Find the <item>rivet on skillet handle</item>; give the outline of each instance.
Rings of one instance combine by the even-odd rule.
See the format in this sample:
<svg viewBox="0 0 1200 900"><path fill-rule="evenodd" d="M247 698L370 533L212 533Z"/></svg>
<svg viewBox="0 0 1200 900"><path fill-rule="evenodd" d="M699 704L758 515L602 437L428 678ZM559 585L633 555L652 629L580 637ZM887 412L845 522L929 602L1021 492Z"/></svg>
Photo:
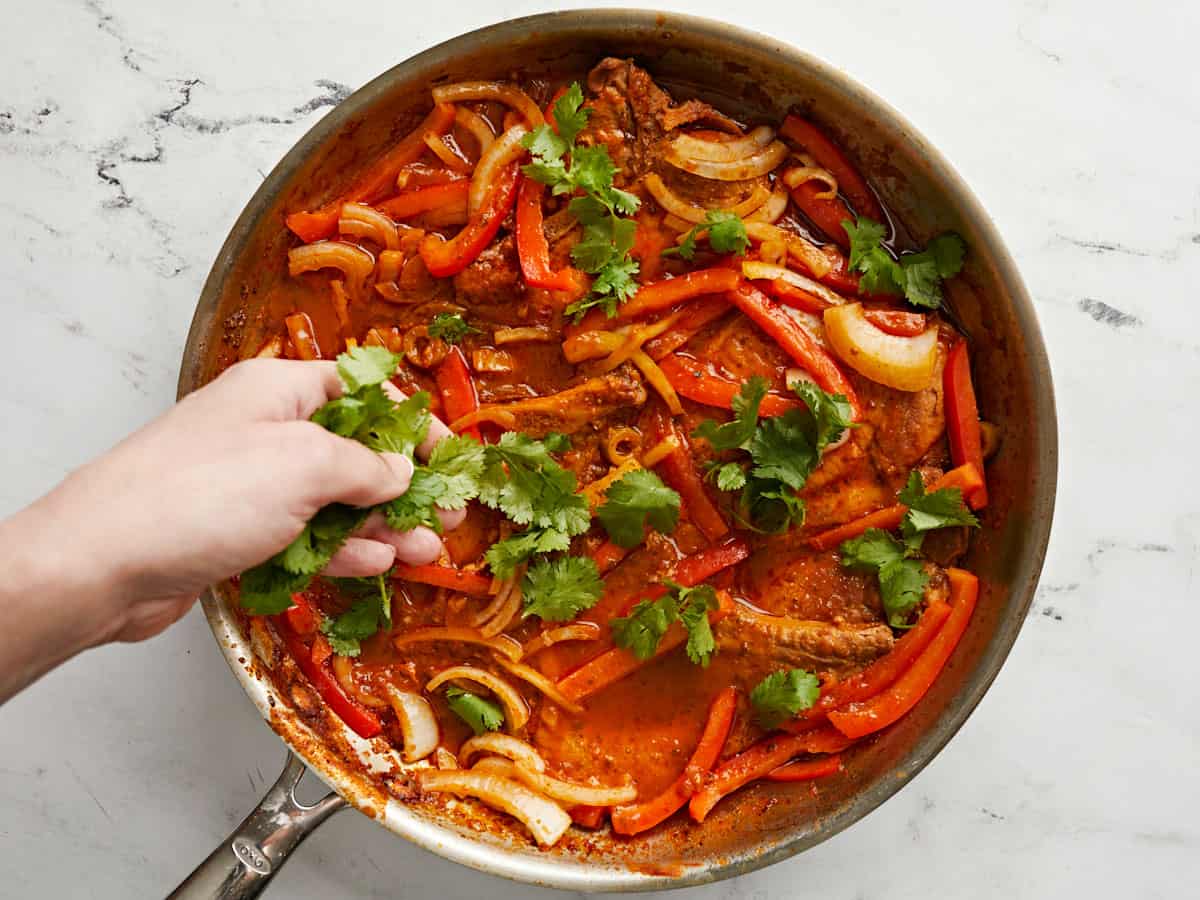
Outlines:
<svg viewBox="0 0 1200 900"><path fill-rule="evenodd" d="M295 789L307 769L297 757L289 753L283 772L258 805L234 831L169 895L168 900L247 900L259 895L297 846L332 814L346 808L346 801L336 794L330 793L312 806L300 805L295 796Z"/></svg>

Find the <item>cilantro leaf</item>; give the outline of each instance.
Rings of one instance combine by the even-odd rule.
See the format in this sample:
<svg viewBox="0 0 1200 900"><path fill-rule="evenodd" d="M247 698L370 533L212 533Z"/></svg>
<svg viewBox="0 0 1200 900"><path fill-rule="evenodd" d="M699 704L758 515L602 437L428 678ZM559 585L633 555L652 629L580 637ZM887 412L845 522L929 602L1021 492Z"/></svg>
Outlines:
<svg viewBox="0 0 1200 900"><path fill-rule="evenodd" d="M487 445L484 449L484 465L480 480L479 499L486 505L501 512L518 524L553 529L572 537L586 531L590 525L590 512L587 500L576 492L576 477L552 459L545 443L514 432L506 432L496 444Z"/></svg>
<svg viewBox="0 0 1200 900"><path fill-rule="evenodd" d="M668 580L663 582L675 594L675 603L679 618L688 634L685 650L692 663L706 668L717 648L708 617L708 612L717 608L718 603L715 589L709 585L700 585L695 587L687 588Z"/></svg>
<svg viewBox="0 0 1200 900"><path fill-rule="evenodd" d="M842 566L858 570L876 571L886 564L905 558L906 552L904 545L887 532L877 528L866 529L862 535L843 542L839 549Z"/></svg>
<svg viewBox="0 0 1200 900"><path fill-rule="evenodd" d="M907 483L898 496L899 501L909 508L901 523L901 533L908 537L945 527L960 526L978 527L979 521L964 503L961 490L957 488L945 488L926 493L920 474L915 470L910 473Z"/></svg>
<svg viewBox="0 0 1200 900"><path fill-rule="evenodd" d="M820 692L820 682L814 674L802 669L792 669L772 673L764 678L751 692L750 697L758 721L764 728L774 728L798 713L811 707L818 699Z"/></svg>
<svg viewBox="0 0 1200 900"><path fill-rule="evenodd" d="M604 586L594 561L586 557L563 556L555 560L539 560L528 569L522 582L524 604L523 617L535 615L546 621L567 621L595 605L603 594Z"/></svg>
<svg viewBox="0 0 1200 900"><path fill-rule="evenodd" d="M628 650L641 660L648 659L654 655L666 630L678 617L674 599L668 595L654 600L644 600L635 605L627 616L614 618L610 621L614 642L618 646Z"/></svg>
<svg viewBox="0 0 1200 900"><path fill-rule="evenodd" d="M851 270L861 273L861 287L869 292L902 294L912 304L928 308L939 308L942 301L942 281L958 273L961 269L966 247L962 237L952 232L935 237L924 250L903 255L895 260L883 244L887 229L882 224L860 217L857 222L843 221L842 225L850 239L851 248L849 266Z"/></svg>
<svg viewBox="0 0 1200 900"><path fill-rule="evenodd" d="M713 470L717 487L723 491L730 491L739 490L745 486L747 481L745 471L739 463L732 462L717 466Z"/></svg>
<svg viewBox="0 0 1200 900"><path fill-rule="evenodd" d="M779 534L794 526L798 527L804 523L806 515L806 505L793 489L779 481L768 478L749 477L738 502L743 523L754 530L768 534Z"/></svg>
<svg viewBox="0 0 1200 900"><path fill-rule="evenodd" d="M829 394L811 382L799 381L791 385L792 390L803 400L812 416L815 448L818 457L830 445L839 441L847 428L857 427L853 421L853 410L846 396L842 394Z"/></svg>
<svg viewBox="0 0 1200 900"><path fill-rule="evenodd" d="M369 511L341 504L330 504L319 510L302 531L276 558L280 566L291 573L313 575L321 570L354 530L362 524Z"/></svg>
<svg viewBox="0 0 1200 900"><path fill-rule="evenodd" d="M349 609L335 618L325 618L320 625L320 630L326 637L335 653L341 656L357 657L361 651L360 641L376 634L382 624L390 624L391 613L390 608L391 598L381 577L381 594L361 597L353 601Z"/></svg>
<svg viewBox="0 0 1200 900"><path fill-rule="evenodd" d="M637 469L627 473L608 488L605 501L595 513L615 544L625 548L632 548L642 541L646 524L665 535L671 533L678 523L680 508L680 495L666 485L654 472L644 469Z"/></svg>
<svg viewBox="0 0 1200 900"><path fill-rule="evenodd" d="M340 355L337 360L338 373L347 394L353 394L365 387L381 384L386 381L395 373L400 358L383 347L375 346L359 345Z"/></svg>
<svg viewBox="0 0 1200 900"><path fill-rule="evenodd" d="M721 253L733 253L743 257L750 245L744 222L735 214L726 210L707 210L704 222L694 225L684 236L678 246L662 250L661 255L666 256L676 254L689 261L694 258L697 238L702 233L706 233L710 247L715 251Z"/></svg>
<svg viewBox="0 0 1200 900"><path fill-rule="evenodd" d="M819 460L810 426L812 417L804 410L790 410L782 415L766 418L760 422L750 442L748 449L755 464L750 474L760 479L777 481L795 490L800 490Z"/></svg>
<svg viewBox="0 0 1200 900"><path fill-rule="evenodd" d="M239 581L239 604L250 615L273 615L283 612L292 605L292 594L302 591L307 587L312 575L291 573L275 563L275 558L243 571Z"/></svg>
<svg viewBox="0 0 1200 900"><path fill-rule="evenodd" d="M758 422L759 408L768 391L768 385L766 379L756 374L743 384L738 393L732 400L731 405L734 415L730 422L719 424L712 420L705 420L694 430L693 435L707 440L715 452L747 448L754 435Z"/></svg>
<svg viewBox="0 0 1200 900"><path fill-rule="evenodd" d="M550 431L541 439L547 451L551 453L562 453L572 448L572 441L569 435L560 432Z"/></svg>
<svg viewBox="0 0 1200 900"><path fill-rule="evenodd" d="M416 466L407 491L383 506L389 526L397 531L406 531L421 525L426 526L441 534L442 526L435 509L452 510L461 509L478 494L480 477L484 466L484 448L477 440L468 436L451 435L444 438L435 445L426 464Z"/></svg>
<svg viewBox="0 0 1200 900"><path fill-rule="evenodd" d="M573 144L579 132L585 128L592 110L583 106L584 99L582 89L578 82L573 82L555 103L552 110L552 114L559 135L566 145Z"/></svg>
<svg viewBox="0 0 1200 900"><path fill-rule="evenodd" d="M568 550L571 537L556 529L534 528L513 535L492 545L484 556L493 574L502 579L512 578L518 567L536 554Z"/></svg>
<svg viewBox="0 0 1200 900"><path fill-rule="evenodd" d="M909 626L909 619L912 612L921 601L929 579L923 569L923 564L917 559L902 559L889 562L880 567L878 572L882 606L892 628L905 628Z"/></svg>
<svg viewBox="0 0 1200 900"><path fill-rule="evenodd" d="M461 315L453 313L441 312L434 316L428 327L429 338L440 339L448 344L455 345L459 343L470 333L480 333L480 329L475 328L467 323Z"/></svg>
<svg viewBox="0 0 1200 900"><path fill-rule="evenodd" d="M476 735L498 730L504 723L504 714L499 706L477 695L451 685L447 689L445 693L447 704L452 711L470 727Z"/></svg>

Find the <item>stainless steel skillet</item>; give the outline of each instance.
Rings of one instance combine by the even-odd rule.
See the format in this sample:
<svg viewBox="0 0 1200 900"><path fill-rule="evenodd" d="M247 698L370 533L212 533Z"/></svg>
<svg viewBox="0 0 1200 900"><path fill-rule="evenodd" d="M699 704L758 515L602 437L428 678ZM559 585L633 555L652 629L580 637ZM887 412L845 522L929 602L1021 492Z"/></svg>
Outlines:
<svg viewBox="0 0 1200 900"><path fill-rule="evenodd" d="M448 811L395 799L367 771L388 763L343 729L311 729L268 675L221 585L202 600L214 637L248 696L293 752L281 779L250 817L178 890L179 897L249 897L260 891L295 846L330 814L351 804L397 834L448 859L515 880L572 890L605 891L659 890L720 880L766 866L813 846L849 826L896 792L941 750L979 702L1008 654L1034 595L1050 532L1057 473L1057 424L1049 368L1034 310L1019 274L988 215L945 159L895 110L835 69L774 39L709 20L651 11L609 9L551 13L501 23L448 41L394 67L355 93L319 122L277 165L240 215L213 266L197 307L182 362L179 390L181 396L214 377L231 342L256 340L258 313L271 286L286 276L283 212L324 200L337 188L341 172L376 153L414 124L434 82L508 75L514 70L581 73L602 55L633 56L670 87L772 120L796 105L814 112L864 166L887 202L919 241L948 228L962 233L970 248L969 262L950 299L972 342L982 409L1004 432L1003 450L989 469L990 508L966 563L983 581L984 593L968 634L934 688L908 717L850 756L847 771L815 793L788 785L757 785L724 802L702 827L671 823L644 839L620 842L604 834L540 852L478 805ZM297 756L337 792L309 809L297 804L291 790L304 770ZM481 833L468 827L473 819L495 826Z"/></svg>

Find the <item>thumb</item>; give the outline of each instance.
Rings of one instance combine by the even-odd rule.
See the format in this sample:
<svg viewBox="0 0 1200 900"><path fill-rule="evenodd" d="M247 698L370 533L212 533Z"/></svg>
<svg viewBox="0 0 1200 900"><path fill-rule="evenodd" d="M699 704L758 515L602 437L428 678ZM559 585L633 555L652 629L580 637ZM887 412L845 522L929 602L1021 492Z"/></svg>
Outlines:
<svg viewBox="0 0 1200 900"><path fill-rule="evenodd" d="M313 488L316 495L312 499L317 506L338 502L361 507L370 506L390 501L408 490L414 470L412 461L404 455L392 453L378 453L354 441L330 433L318 427L319 437L313 450L304 482Z"/></svg>

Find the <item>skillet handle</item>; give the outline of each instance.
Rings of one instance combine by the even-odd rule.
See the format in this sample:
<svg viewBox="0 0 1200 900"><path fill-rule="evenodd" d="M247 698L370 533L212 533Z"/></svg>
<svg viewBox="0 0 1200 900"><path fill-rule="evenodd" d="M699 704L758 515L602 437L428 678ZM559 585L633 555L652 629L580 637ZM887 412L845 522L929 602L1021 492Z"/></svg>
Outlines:
<svg viewBox="0 0 1200 900"><path fill-rule="evenodd" d="M332 792L312 806L303 806L295 799L295 789L306 770L304 763L289 751L283 772L258 805L234 831L169 895L168 900L247 900L258 896L296 847L314 830L334 813L347 807L346 801Z"/></svg>

